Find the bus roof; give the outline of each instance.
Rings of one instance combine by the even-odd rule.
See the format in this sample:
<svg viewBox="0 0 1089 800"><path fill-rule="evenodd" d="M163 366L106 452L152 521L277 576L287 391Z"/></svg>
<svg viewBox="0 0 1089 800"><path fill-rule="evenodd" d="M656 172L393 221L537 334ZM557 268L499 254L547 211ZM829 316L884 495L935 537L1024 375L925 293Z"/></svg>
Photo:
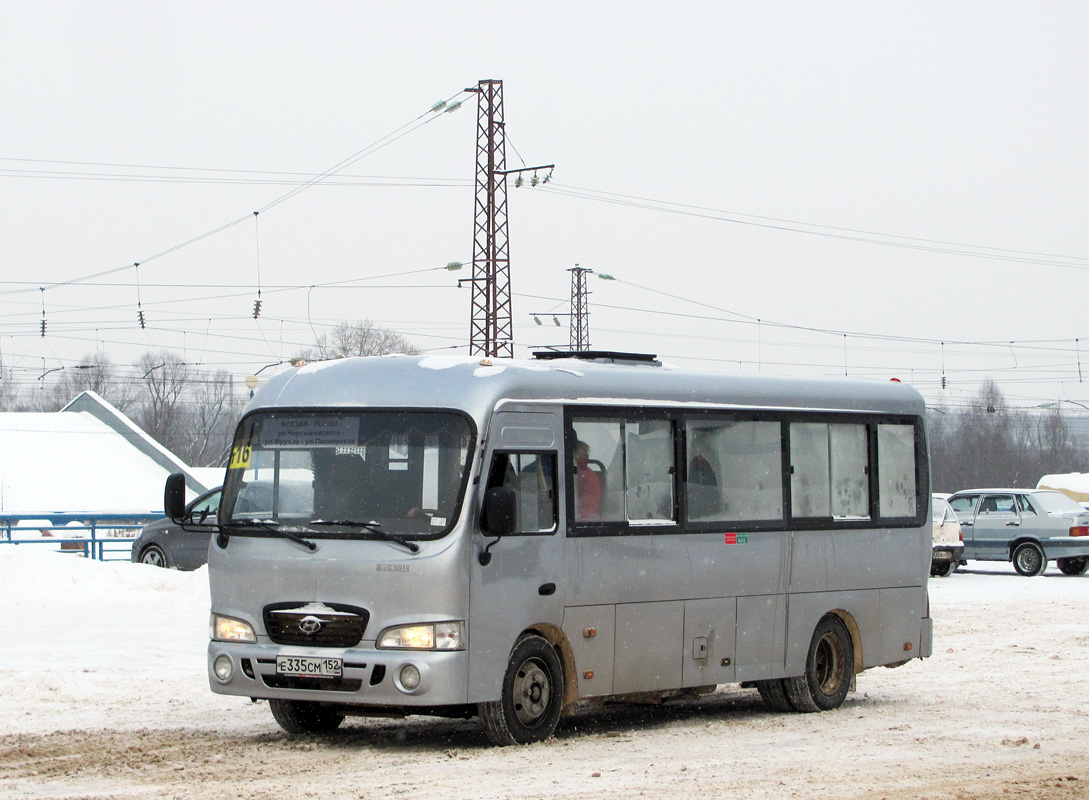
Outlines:
<svg viewBox="0 0 1089 800"><path fill-rule="evenodd" d="M896 381L868 381L844 378L797 378L698 371L650 362L634 364L558 358L527 360L458 356L389 356L347 358L310 364L279 373L257 392L246 409L319 407L444 408L464 410L479 421L501 401L560 402L590 405L648 405L684 408L778 408L922 415L926 405L917 390Z"/></svg>

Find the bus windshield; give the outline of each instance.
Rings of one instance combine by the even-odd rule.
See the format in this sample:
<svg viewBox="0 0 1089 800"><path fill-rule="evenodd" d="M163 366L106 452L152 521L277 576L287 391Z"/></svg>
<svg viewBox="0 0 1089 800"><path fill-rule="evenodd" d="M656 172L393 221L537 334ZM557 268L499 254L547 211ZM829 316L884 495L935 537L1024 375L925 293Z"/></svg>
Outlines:
<svg viewBox="0 0 1089 800"><path fill-rule="evenodd" d="M317 410L257 412L243 419L236 434L223 494L220 522L240 529L290 529L306 531L307 537L372 537L385 533L424 539L440 536L453 525L463 493L473 432L467 417L453 412Z"/></svg>

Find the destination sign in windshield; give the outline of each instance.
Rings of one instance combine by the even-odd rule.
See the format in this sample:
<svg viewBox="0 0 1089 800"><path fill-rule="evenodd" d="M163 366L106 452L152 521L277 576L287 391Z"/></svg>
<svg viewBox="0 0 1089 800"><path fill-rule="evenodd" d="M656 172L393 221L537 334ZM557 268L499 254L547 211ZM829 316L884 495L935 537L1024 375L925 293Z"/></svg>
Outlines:
<svg viewBox="0 0 1089 800"><path fill-rule="evenodd" d="M357 416L321 415L295 415L287 417L276 417L263 420L260 432L260 445L265 448L302 448L352 446L358 444L360 421Z"/></svg>

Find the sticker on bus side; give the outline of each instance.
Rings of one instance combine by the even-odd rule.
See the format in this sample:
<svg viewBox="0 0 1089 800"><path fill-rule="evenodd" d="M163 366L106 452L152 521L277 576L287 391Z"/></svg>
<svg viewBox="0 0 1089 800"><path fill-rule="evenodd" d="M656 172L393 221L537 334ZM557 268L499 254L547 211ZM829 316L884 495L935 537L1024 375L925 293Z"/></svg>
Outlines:
<svg viewBox="0 0 1089 800"><path fill-rule="evenodd" d="M747 533L725 533L725 544L731 545L738 544L747 544L748 540Z"/></svg>
<svg viewBox="0 0 1089 800"><path fill-rule="evenodd" d="M245 469L249 467L251 451L251 445L248 441L240 445L233 446L228 469Z"/></svg>

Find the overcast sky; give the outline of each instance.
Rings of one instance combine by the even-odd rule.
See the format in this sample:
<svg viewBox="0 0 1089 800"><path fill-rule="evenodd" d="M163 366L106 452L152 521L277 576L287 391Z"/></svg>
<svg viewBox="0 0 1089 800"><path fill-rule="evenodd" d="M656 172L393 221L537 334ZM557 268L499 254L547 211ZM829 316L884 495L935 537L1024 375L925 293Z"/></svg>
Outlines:
<svg viewBox="0 0 1089 800"><path fill-rule="evenodd" d="M735 2L289 3L3 2L0 6L0 350L5 373L31 387L47 369L72 366L100 348L120 365L161 347L241 378L312 345L315 335L340 321L371 318L431 352L467 353L471 294L444 265L473 258L476 98L461 91L486 78L503 80L508 167L556 163L550 184L508 190L515 354L568 342L567 319L571 266L590 267L591 346L655 353L668 362L724 371L841 375L911 381L932 401L962 406L992 376L1015 404L1089 403L1089 333L1084 296L1089 276L1088 5L1073 2L751 3ZM299 191L300 183L359 156L328 181ZM453 113L428 113L439 99L465 102ZM251 316L259 290L264 304L259 321Z"/></svg>

